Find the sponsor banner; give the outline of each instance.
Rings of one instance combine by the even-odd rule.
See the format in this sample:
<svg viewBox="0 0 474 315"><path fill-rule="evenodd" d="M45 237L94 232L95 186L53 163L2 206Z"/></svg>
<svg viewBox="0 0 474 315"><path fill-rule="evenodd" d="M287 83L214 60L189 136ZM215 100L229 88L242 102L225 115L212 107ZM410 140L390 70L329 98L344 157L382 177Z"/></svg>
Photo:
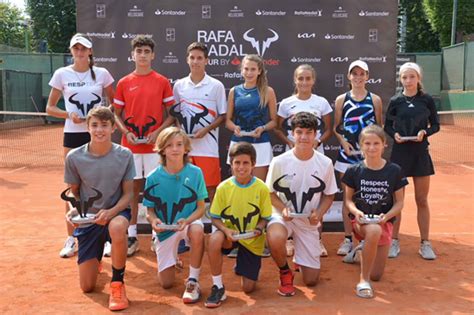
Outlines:
<svg viewBox="0 0 474 315"><path fill-rule="evenodd" d="M245 54L260 54L265 61L269 84L275 89L278 102L293 94L293 72L299 64L307 63L314 67L317 73L315 93L324 97L332 104L337 96L348 90L347 67L353 61L359 59L368 63L371 72L367 88L382 97L385 107L395 91L397 20L398 11L397 2L392 0L348 0L328 1L298 0L277 2L268 0L246 1L227 3L220 0L199 0L187 1L165 0L123 0L119 1L107 0L77 0L77 29L93 39L95 61L109 70L116 82L134 69L134 63L130 56L130 41L138 34L145 34L153 38L156 43L153 68L173 81L189 74L189 68L186 62L186 48L193 41L203 41L209 48L207 73L220 80L227 90L243 82L239 67ZM220 143L223 178L229 175L228 167L225 163L230 132L222 126ZM338 144L334 138L324 145L329 148L325 153L335 160ZM275 155L280 154L285 147L272 135L272 143Z"/></svg>

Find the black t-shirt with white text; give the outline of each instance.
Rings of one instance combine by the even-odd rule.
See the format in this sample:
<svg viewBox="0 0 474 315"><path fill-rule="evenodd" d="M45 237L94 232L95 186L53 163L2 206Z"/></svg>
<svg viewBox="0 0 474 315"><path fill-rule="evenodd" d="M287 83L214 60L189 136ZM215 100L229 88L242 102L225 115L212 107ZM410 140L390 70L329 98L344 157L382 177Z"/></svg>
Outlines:
<svg viewBox="0 0 474 315"><path fill-rule="evenodd" d="M382 169L377 170L373 170L366 167L363 161L348 168L343 177L342 182L354 190L353 200L357 208L367 214L377 214L386 213L393 207L393 194L398 190L408 184L407 179L402 174L401 168L396 164L387 161L385 165Z"/></svg>

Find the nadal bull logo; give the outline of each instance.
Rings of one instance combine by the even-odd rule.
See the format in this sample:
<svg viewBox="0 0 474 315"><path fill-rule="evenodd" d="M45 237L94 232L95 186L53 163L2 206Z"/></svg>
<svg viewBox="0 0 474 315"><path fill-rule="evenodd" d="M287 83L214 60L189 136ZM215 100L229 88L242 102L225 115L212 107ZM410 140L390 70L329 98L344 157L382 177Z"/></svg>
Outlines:
<svg viewBox="0 0 474 315"><path fill-rule="evenodd" d="M171 216L168 218L168 207L167 203L163 202L161 198L151 194L151 190L160 184L156 184L151 186L144 191L144 197L149 200L155 203L155 211L162 214L163 222L166 224L171 224L175 223L176 216L184 210L184 208L187 204L191 204L197 201L197 193L190 187L184 184L183 185L191 194L190 196L182 198L179 201L172 204L171 212ZM196 204L194 208L192 211L196 210Z"/></svg>
<svg viewBox="0 0 474 315"><path fill-rule="evenodd" d="M303 213L303 211L307 202L312 200L313 196L317 193L323 192L325 190L326 186L324 182L321 179L314 175L309 175L313 178L318 182L318 186L309 187L306 192L302 192L301 199L301 206L302 207L298 208L297 201L297 193L292 191L291 191L290 187L281 186L280 181L289 175L283 175L276 180L273 184L273 188L277 191L283 193L287 201L290 201L296 213Z"/></svg>

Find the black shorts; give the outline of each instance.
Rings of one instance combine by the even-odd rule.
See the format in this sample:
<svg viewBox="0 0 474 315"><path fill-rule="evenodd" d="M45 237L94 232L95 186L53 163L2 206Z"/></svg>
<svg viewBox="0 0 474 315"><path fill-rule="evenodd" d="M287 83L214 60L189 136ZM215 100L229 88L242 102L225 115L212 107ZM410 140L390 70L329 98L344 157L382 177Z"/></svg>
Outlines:
<svg viewBox="0 0 474 315"><path fill-rule="evenodd" d="M106 241L111 241L108 229L108 225L102 225L94 224L84 228L75 228L73 236L78 239L78 259L77 263L80 264L86 261L94 258L101 261L103 255L104 245ZM129 222L131 218L131 209L126 209L122 211L117 215L125 217Z"/></svg>
<svg viewBox="0 0 474 315"><path fill-rule="evenodd" d="M404 176L409 177L416 177L429 176L435 174L433 163L429 153L429 146L415 146L415 144L411 144L407 145L403 144L404 145L394 145L392 151L391 158L391 162L398 164L401 168Z"/></svg>
<svg viewBox="0 0 474 315"><path fill-rule="evenodd" d="M238 248L238 253L236 261L236 265L234 270L237 275L242 276L251 280L256 281L258 280L259 272L261 265L261 257L255 254L250 251L244 246L237 242L233 242L232 247L230 248L222 248L221 253L225 255L229 254L234 248Z"/></svg>
<svg viewBox="0 0 474 315"><path fill-rule="evenodd" d="M90 142L90 134L87 132L82 132L80 133L64 133L63 144L64 148L71 148L71 149L79 147L89 142Z"/></svg>

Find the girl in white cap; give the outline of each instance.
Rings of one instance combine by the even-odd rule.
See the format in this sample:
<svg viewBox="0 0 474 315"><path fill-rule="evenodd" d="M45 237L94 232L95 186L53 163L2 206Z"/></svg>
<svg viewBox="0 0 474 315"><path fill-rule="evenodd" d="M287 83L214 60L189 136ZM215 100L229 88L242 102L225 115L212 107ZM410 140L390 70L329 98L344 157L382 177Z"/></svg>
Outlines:
<svg viewBox="0 0 474 315"><path fill-rule="evenodd" d="M90 137L85 120L88 112L93 108L101 105L105 102L103 98L104 91L111 104L114 92L112 84L114 80L108 71L104 68L94 66L92 50L92 41L85 34L77 33L71 38L69 47L73 58L73 64L56 70L49 83L51 89L46 109L46 112L51 116L65 119L63 148L64 146L64 157L72 149L82 146L90 141ZM63 248L60 252L60 257L65 258L73 256L76 249L75 239L71 236L74 229L70 224L67 224L68 237ZM57 105L62 95L64 98L65 110L61 109ZM66 203L66 213L69 207Z"/></svg>
<svg viewBox="0 0 474 315"><path fill-rule="evenodd" d="M379 96L366 90L366 83L369 78L369 69L367 63L361 60L356 60L351 63L349 67L347 76L350 83L350 91L340 95L336 99L335 104L334 127L335 134L340 144L340 150L334 168L343 176L349 166L356 164L363 160L358 141L360 133L364 127L374 124L381 125L382 121L382 102ZM352 236L352 228L348 210L343 202L342 212L344 225L345 237L337 252L338 255L346 255L353 249ZM342 188L344 191L345 185L341 183Z"/></svg>
<svg viewBox="0 0 474 315"><path fill-rule="evenodd" d="M384 129L394 140L391 158L391 162L400 165L405 176L413 177L418 224L421 237L421 243L419 253L424 259L434 260L436 256L429 241L429 234L430 214L428 202L428 196L430 180L430 175L434 175L434 167L428 150L429 146L428 137L440 130L437 111L432 97L423 91L422 82L422 71L416 63L409 62L402 65L399 72L403 91L391 98L387 112ZM401 219L400 215L394 224L391 247L389 253L390 258L397 257L400 252L398 236Z"/></svg>

